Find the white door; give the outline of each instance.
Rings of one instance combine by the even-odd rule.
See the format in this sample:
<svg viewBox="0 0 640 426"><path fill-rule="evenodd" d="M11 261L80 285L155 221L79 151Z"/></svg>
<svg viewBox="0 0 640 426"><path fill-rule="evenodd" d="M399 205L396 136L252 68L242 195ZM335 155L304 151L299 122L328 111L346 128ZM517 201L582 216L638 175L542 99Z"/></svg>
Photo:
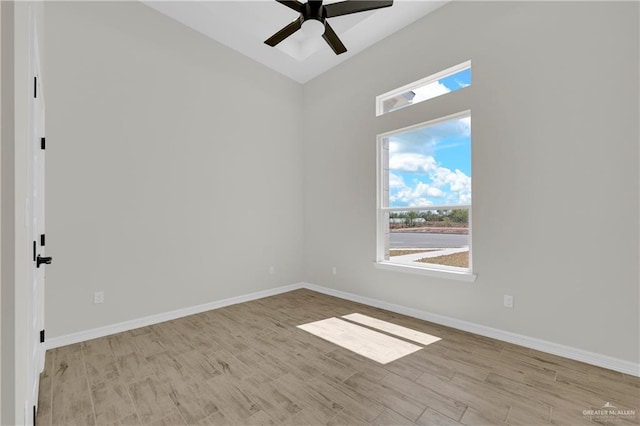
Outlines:
<svg viewBox="0 0 640 426"><path fill-rule="evenodd" d="M32 261L29 271L29 286L28 293L29 309L29 355L27 373L27 394L26 409L37 406L39 383L39 375L42 371L44 366L44 293L45 265L50 263L51 259L45 256L44 205L45 141L44 126L45 119L44 98L44 92L40 73L39 52L34 16L30 12L30 52L29 56L32 86L29 94L30 126L29 136L30 144L29 153L30 189L28 203L30 245ZM28 413L24 418L30 424L33 420L33 413Z"/></svg>

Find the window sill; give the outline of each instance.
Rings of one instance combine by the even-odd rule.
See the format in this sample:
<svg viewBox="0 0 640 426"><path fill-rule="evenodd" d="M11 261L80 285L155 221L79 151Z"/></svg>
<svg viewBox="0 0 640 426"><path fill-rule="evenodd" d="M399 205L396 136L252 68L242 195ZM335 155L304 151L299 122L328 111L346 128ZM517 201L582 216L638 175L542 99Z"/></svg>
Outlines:
<svg viewBox="0 0 640 426"><path fill-rule="evenodd" d="M378 269L422 275L454 280L468 282L475 282L477 275L466 271L462 271L439 269L413 266L385 261L381 262L374 262L374 266Z"/></svg>

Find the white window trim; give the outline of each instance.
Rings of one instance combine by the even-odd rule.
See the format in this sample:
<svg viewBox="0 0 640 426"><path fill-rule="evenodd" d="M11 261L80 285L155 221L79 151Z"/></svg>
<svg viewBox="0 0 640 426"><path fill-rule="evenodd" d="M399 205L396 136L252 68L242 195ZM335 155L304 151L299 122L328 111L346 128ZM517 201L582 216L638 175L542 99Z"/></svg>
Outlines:
<svg viewBox="0 0 640 426"><path fill-rule="evenodd" d="M384 112L383 105L384 101L417 88L422 87L459 72L471 68L471 61L469 60L424 78L401 87L377 96L376 99L376 116L380 116L394 111ZM431 99L427 99L422 102L430 100Z"/></svg>
<svg viewBox="0 0 640 426"><path fill-rule="evenodd" d="M465 270L457 270L460 268L454 268L448 269L442 268L415 266L396 263L388 261L378 261L373 263L375 268L384 270L421 275L466 282L475 282L478 275Z"/></svg>
<svg viewBox="0 0 640 426"><path fill-rule="evenodd" d="M376 261L373 266L380 269L424 275L469 282L475 282L477 275L473 273L472 205L445 205L414 207L390 207L384 206L383 142L386 137L396 134L432 125L465 116L471 116L471 110L464 111L414 125L382 133L377 136L376 165L377 204L376 225ZM384 213L398 211L451 210L449 209L467 209L469 213L468 235L469 241L469 268L460 268L434 264L410 265L393 262L385 259L385 222Z"/></svg>

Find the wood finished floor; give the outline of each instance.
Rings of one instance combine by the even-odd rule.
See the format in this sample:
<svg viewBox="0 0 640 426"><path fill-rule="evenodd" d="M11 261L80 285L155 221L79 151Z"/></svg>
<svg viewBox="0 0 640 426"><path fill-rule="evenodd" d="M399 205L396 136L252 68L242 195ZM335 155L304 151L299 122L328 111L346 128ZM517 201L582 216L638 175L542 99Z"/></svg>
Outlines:
<svg viewBox="0 0 640 426"><path fill-rule="evenodd" d="M638 378L347 301L306 290L295 291L48 351L40 385L37 425L270 425L476 425L607 424L610 419L593 419L583 416L583 410L599 409L608 401L620 409L639 409L640 382ZM399 360L383 366L295 328L299 324L357 312L437 336L443 339ZM639 424L636 418L618 418L615 424Z"/></svg>

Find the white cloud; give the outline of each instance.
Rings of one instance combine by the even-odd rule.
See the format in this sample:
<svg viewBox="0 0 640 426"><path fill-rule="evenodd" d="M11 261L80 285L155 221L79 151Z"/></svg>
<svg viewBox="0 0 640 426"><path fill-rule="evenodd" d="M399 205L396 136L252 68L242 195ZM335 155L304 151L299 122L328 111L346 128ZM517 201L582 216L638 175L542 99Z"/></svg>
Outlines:
<svg viewBox="0 0 640 426"><path fill-rule="evenodd" d="M406 185L402 177L393 173L389 172L389 189L407 188L406 187Z"/></svg>
<svg viewBox="0 0 640 426"><path fill-rule="evenodd" d="M416 94L412 101L414 104L419 102L439 96L450 92L452 91L438 81L436 81L427 85L413 90L414 93Z"/></svg>
<svg viewBox="0 0 640 426"><path fill-rule="evenodd" d="M441 198L445 196L445 192L438 188L424 182L418 181L415 187L411 187L407 186L402 178L396 175L394 175L393 187L391 180L391 173L389 185L392 193L389 200L391 203L398 202L412 206L428 206L433 205L433 202L426 197Z"/></svg>
<svg viewBox="0 0 640 426"><path fill-rule="evenodd" d="M432 206L433 202L427 199L423 198L417 198L419 199L414 199L410 201L408 205L411 207L415 207Z"/></svg>
<svg viewBox="0 0 640 426"><path fill-rule="evenodd" d="M470 135L471 129L471 118L472 117L469 116L461 118L458 121L458 126L459 124L461 130L464 135Z"/></svg>
<svg viewBox="0 0 640 426"><path fill-rule="evenodd" d="M467 175L459 170L452 171L447 168L439 167L436 172L432 174L433 185L439 188L448 186L450 190L450 196L448 197L448 201L455 204L467 204L471 202L471 177Z"/></svg>
<svg viewBox="0 0 640 426"><path fill-rule="evenodd" d="M412 172L422 172L427 173L436 169L436 162L434 157L416 153L400 153L396 154L390 155L389 162L389 169L394 170Z"/></svg>
<svg viewBox="0 0 640 426"><path fill-rule="evenodd" d="M418 180L411 186L407 185L402 176L392 173L389 174L389 184L390 190L389 201L392 205L423 206L430 206L434 205L433 199L439 199L437 204L471 204L471 177L467 175L459 170L451 171L450 169L442 167L438 167L429 173L429 178L432 182L425 182Z"/></svg>
<svg viewBox="0 0 640 426"><path fill-rule="evenodd" d="M439 198L444 196L446 194L442 190L434 186L427 184L423 182L418 182L418 183L415 189L412 193L412 197L421 197L426 196Z"/></svg>

